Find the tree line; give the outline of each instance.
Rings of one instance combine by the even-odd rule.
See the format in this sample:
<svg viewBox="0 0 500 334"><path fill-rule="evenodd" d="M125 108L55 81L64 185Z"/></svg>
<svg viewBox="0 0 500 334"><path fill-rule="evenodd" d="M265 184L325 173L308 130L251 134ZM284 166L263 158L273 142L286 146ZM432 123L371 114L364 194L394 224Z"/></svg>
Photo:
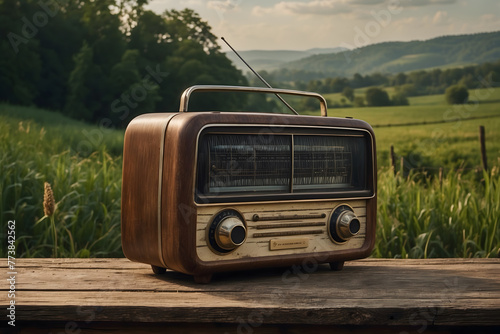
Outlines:
<svg viewBox="0 0 500 334"><path fill-rule="evenodd" d="M424 70L394 74L384 74L378 73L363 75L356 73L352 78L340 77L330 77L322 79L314 79L307 81L279 82L277 72L265 73L278 85L302 90L318 92L322 94L341 93L343 97L340 104L336 102L330 103L329 107L350 107L404 105L409 105L408 97L446 93L447 102L451 104L463 103L467 100L468 94L467 89L489 86L500 86L500 60L493 63L485 63L473 66L468 66L460 68ZM369 87L363 96L355 96L354 89ZM394 87L395 93L390 97L383 87ZM303 108L310 109L314 107L310 102L306 101Z"/></svg>
<svg viewBox="0 0 500 334"><path fill-rule="evenodd" d="M247 79L222 53L210 26L193 10L168 10L161 14L157 14L144 8L149 0L0 0L0 54L0 101L14 104L31 105L53 110L60 110L72 117L91 122L99 122L104 119L114 126L123 126L136 115L153 111L169 111L178 109L180 93L187 87L196 84L248 85ZM241 105L242 98L230 96L203 96L203 99L193 99L191 104L193 108L231 109Z"/></svg>
<svg viewBox="0 0 500 334"><path fill-rule="evenodd" d="M500 84L500 60L493 63L485 63L478 65L468 66L460 68L424 70L409 72L411 73L385 74L378 73L363 75L356 73L352 78L340 77L310 80L306 82L302 81L295 81L293 85L298 89L314 91L324 94L331 93L341 93L346 87L355 88L361 88L375 86L395 87L396 91L406 96L418 96L444 93L449 86L456 85L461 85L470 89L475 88L482 84L480 82L488 77L492 84Z"/></svg>

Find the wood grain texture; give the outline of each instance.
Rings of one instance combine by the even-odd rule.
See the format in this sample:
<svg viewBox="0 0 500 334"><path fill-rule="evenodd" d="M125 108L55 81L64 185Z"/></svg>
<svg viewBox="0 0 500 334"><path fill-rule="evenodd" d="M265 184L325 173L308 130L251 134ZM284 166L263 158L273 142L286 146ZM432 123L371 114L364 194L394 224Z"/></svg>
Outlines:
<svg viewBox="0 0 500 334"><path fill-rule="evenodd" d="M41 334L52 333L106 334L150 333L154 334L177 333L209 334L234 333L273 334L363 334L413 333L418 334L424 332L428 334L477 333L478 327L437 326L428 326L424 329L406 326L377 327L371 326L340 326L333 328L327 325L272 325L264 324L257 326L258 323L253 323L255 327L247 323L235 324L227 324L219 323L205 324L201 327L195 324L183 323L174 323L148 324L147 327L143 324L131 323L107 323L97 322L87 323L83 322L73 323L56 322L49 325L38 322L31 322L28 326L21 329L17 333ZM498 328L482 326L478 331L482 334L498 334Z"/></svg>
<svg viewBox="0 0 500 334"><path fill-rule="evenodd" d="M159 251L160 246L158 237L159 221L159 192L161 160L164 151L163 138L167 125L174 114L146 114L134 119L127 128L124 139L121 211L122 243L122 250L129 259L140 262L145 262L159 266L165 266Z"/></svg>
<svg viewBox="0 0 500 334"><path fill-rule="evenodd" d="M410 260L369 259L347 262L343 271L333 272L325 265L314 266L311 262L306 267L282 268L217 274L210 285L196 285L190 276L171 271L159 276L153 275L149 266L124 259L18 259L16 281L16 319L21 323L40 322L47 325L55 321L63 323L77 321L90 328L98 323L116 324L120 322L139 323L162 323L173 328L180 323L194 325L208 323L233 324L230 331L241 324L263 329L278 325L295 326L410 326L414 330L439 326L500 326L500 259L456 259ZM6 309L8 301L7 296L8 285L0 286L0 307ZM2 259L2 270L7 273L6 260Z"/></svg>

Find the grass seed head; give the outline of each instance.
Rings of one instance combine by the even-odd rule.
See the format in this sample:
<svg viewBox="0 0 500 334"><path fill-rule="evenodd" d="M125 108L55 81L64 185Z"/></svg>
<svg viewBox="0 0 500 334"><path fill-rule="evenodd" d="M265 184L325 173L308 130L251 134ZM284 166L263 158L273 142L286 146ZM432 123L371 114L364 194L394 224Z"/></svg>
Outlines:
<svg viewBox="0 0 500 334"><path fill-rule="evenodd" d="M44 186L44 199L43 204L44 210L44 214L49 217L53 215L55 210L55 202L53 192L51 187L49 183L45 181Z"/></svg>

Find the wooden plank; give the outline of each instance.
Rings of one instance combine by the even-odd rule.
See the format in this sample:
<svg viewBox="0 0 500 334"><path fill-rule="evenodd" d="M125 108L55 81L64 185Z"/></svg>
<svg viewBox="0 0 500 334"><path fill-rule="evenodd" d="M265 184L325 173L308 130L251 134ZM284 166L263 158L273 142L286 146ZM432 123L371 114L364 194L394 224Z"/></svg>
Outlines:
<svg viewBox="0 0 500 334"><path fill-rule="evenodd" d="M310 262L309 267L282 268L218 274L209 285L195 284L190 276L170 271L160 276L153 275L149 266L124 259L18 259L16 281L16 318L20 321L86 321L111 323L120 321L157 323L221 323L258 322L264 325L283 324L311 325L412 326L500 326L500 259L446 259L424 260L369 259L347 262L343 271L333 272L323 265L316 267ZM0 307L6 307L8 286L4 284L0 288ZM6 261L2 260L0 267L6 272Z"/></svg>
<svg viewBox="0 0 500 334"><path fill-rule="evenodd" d="M22 334L27 333L31 334L62 333L95 334L119 334L138 333L159 334L171 333L216 334L242 333L263 334L280 334L284 333L291 334L359 334L416 333L439 334L462 333L473 333L477 328L438 327L434 326L428 326L424 328L418 327L401 326L381 327L368 327L364 326L354 327L338 327L333 330L331 326L319 325L259 325L256 323L252 325L243 323L239 324L224 324L218 323L208 324L204 324L202 328L194 324L182 323L175 323L149 324L146 331L144 324L130 323L101 323L97 322L87 323L83 322L59 323L52 323L48 325L45 323L36 322L24 327L17 333ZM481 327L481 334L498 334L498 329L489 327Z"/></svg>

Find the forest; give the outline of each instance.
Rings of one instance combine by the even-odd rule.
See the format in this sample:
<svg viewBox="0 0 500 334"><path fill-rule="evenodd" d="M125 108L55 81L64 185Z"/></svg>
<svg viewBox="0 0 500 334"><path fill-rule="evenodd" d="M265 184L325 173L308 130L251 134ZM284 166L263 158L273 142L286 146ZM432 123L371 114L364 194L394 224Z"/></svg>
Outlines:
<svg viewBox="0 0 500 334"><path fill-rule="evenodd" d="M0 40L0 102L31 106L60 111L73 118L94 123L106 121L106 126L123 127L135 116L146 112L174 110L178 107L178 99L183 89L194 84L246 85L248 80L236 69L220 50L216 36L212 34L210 26L193 10L168 10L160 15L144 9L149 0L0 0L0 34L5 37ZM204 99L205 106L216 108L231 108L238 100L231 98L221 98Z"/></svg>

